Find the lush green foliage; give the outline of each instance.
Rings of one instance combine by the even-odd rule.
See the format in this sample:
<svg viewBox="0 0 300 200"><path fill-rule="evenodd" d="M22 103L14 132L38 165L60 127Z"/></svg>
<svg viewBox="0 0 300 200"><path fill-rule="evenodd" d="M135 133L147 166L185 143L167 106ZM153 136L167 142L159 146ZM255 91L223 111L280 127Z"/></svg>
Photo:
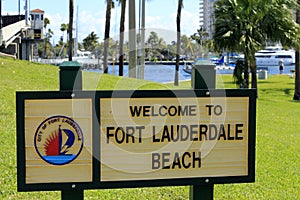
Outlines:
<svg viewBox="0 0 300 200"><path fill-rule="evenodd" d="M94 51L94 49L95 49L98 42L99 37L93 32L91 32L87 37L83 39L83 46L85 50L90 51Z"/></svg>
<svg viewBox="0 0 300 200"><path fill-rule="evenodd" d="M246 69L252 69L251 70L252 75L256 74L256 69L255 52L256 52L265 46L266 41L281 42L283 46L294 47L298 47L300 39L299 36L300 29L299 25L295 23L294 19L293 10L295 7L294 1L288 0L277 1L275 0L268 1L268 3L264 0L221 0L216 2L214 14L216 19L215 23L214 44L218 50L227 50L241 52L245 55L245 61ZM252 88L257 88L257 83L256 76L251 76L255 79L252 80Z"/></svg>
<svg viewBox="0 0 300 200"><path fill-rule="evenodd" d="M294 80L285 75L275 75L266 80L259 80L259 96L257 110L256 174L256 183L240 184L216 185L214 192L215 199L246 199L265 199L280 200L284 199L292 200L300 198L300 173L299 169L300 163L300 128L299 124L300 118L300 103L291 100L293 95ZM24 61L17 61L9 59L0 58L0 175L0 199L34 199L39 200L60 199L60 192L33 192L23 193L17 192L16 167L16 149L15 92L23 90L58 90L58 71L57 67L46 65L34 64ZM118 189L114 190L97 190L85 191L85 199L143 199L158 200L189 199L189 187L158 187L156 188ZM86 72L84 74L84 89L91 89L165 89L170 87L174 84L163 85L147 81L123 78L107 75L102 75ZM218 83L217 88L235 88L231 75L217 75ZM180 88L190 88L190 81L180 83Z"/></svg>
<svg viewBox="0 0 300 200"><path fill-rule="evenodd" d="M229 50L239 51L244 52L245 56L252 56L247 54L252 54L254 53L264 46L266 41L280 42L288 47L298 46L299 36L298 37L299 27L294 20L293 9L295 7L290 0L276 1L269 1L266 5L266 1L262 0L220 0L215 5L215 16L216 18L214 38L216 47L220 50L226 48Z"/></svg>

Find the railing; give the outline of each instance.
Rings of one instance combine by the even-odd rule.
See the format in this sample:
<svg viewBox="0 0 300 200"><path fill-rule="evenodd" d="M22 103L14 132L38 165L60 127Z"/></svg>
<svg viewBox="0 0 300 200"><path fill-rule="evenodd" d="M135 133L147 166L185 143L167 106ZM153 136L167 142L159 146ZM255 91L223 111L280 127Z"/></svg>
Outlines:
<svg viewBox="0 0 300 200"><path fill-rule="evenodd" d="M6 16L2 16L3 25L2 27L8 26L17 22L21 21L25 19L25 15L8 15Z"/></svg>
<svg viewBox="0 0 300 200"><path fill-rule="evenodd" d="M73 58L73 60L79 62L81 64L82 68L87 69L102 69L103 66L101 65L103 64L102 60L96 59L86 59ZM67 61L67 58L63 59L49 59L33 58L32 62L36 62L46 64L57 65L57 66L61 64L65 61Z"/></svg>

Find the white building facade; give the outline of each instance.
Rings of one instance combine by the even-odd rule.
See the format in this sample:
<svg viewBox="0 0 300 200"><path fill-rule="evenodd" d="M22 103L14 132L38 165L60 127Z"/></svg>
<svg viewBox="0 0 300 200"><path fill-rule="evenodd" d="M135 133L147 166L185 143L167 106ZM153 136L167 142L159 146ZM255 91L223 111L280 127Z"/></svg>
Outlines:
<svg viewBox="0 0 300 200"><path fill-rule="evenodd" d="M199 0L199 12L200 22L199 20L200 27L203 27L205 31L209 34L209 38L213 38L212 37L214 30L214 9L214 3L218 0Z"/></svg>

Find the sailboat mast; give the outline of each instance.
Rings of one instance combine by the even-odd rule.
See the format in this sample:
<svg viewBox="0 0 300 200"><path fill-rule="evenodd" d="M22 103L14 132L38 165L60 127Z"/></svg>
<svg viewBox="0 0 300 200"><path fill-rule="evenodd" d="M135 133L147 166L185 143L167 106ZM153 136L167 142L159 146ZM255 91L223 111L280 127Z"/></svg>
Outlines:
<svg viewBox="0 0 300 200"><path fill-rule="evenodd" d="M78 15L79 11L79 7L77 4L77 8L76 23L76 37L75 46L75 50L74 55L77 56L79 55L77 55L78 47L78 26L79 16L78 18L79 14Z"/></svg>
<svg viewBox="0 0 300 200"><path fill-rule="evenodd" d="M62 133L61 126L60 124L58 129L59 143L58 148L59 156L61 154L62 142Z"/></svg>
<svg viewBox="0 0 300 200"><path fill-rule="evenodd" d="M25 0L25 21L27 26L28 24L28 16L29 18L28 13L28 0Z"/></svg>

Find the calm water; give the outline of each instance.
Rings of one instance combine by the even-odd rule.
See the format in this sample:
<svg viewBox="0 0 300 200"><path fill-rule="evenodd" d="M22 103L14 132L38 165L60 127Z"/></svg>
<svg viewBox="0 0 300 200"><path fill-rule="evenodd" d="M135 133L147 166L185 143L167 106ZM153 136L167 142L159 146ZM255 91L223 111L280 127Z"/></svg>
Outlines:
<svg viewBox="0 0 300 200"><path fill-rule="evenodd" d="M163 83L168 82L172 82L174 81L175 71L175 66L171 65L147 65L145 66L144 75L144 79L156 82ZM191 75L186 73L182 70L184 66L180 66L179 73L179 80L187 80L191 79ZM119 67L117 66L109 66L108 71L109 74L113 74L118 75L119 73ZM128 76L128 65L124 65L124 76ZM103 73L103 70L97 70L89 69L88 71Z"/></svg>
<svg viewBox="0 0 300 200"><path fill-rule="evenodd" d="M156 82L163 83L168 82L172 82L174 81L175 71L175 66L173 65L147 65L145 66L144 75L144 79ZM189 80L191 79L191 75L183 71L184 66L180 66L179 73L179 80ZM269 75L279 74L279 67L277 66L262 66L268 68ZM118 75L119 71L119 67L117 66L109 66L109 74L113 74ZM220 69L215 72L218 74L232 74L234 70L230 69ZM295 66L284 66L284 74L291 74L290 70L294 70ZM124 76L128 76L128 67L126 64L124 67ZM88 71L103 73L103 70L95 70L91 69Z"/></svg>

